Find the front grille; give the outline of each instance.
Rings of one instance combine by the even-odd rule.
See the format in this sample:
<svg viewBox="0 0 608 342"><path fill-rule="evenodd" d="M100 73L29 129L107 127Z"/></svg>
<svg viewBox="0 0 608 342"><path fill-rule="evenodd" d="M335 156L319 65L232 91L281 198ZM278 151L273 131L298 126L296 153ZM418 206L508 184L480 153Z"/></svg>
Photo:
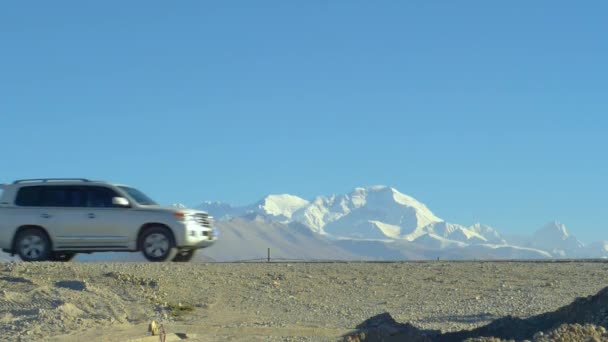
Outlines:
<svg viewBox="0 0 608 342"><path fill-rule="evenodd" d="M194 217L195 221L204 227L211 228L212 226L211 218L208 214L204 214L200 213L202 214L195 214Z"/></svg>

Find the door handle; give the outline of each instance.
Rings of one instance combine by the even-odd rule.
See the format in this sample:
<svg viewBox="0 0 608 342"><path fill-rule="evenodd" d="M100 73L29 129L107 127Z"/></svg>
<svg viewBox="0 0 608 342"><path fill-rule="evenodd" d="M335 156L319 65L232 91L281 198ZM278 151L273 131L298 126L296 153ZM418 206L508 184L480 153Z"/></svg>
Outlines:
<svg viewBox="0 0 608 342"><path fill-rule="evenodd" d="M52 217L50 214L44 213L39 216L42 218L43 218L47 219Z"/></svg>
<svg viewBox="0 0 608 342"><path fill-rule="evenodd" d="M96 218L96 215L94 213L90 213L86 216L88 216L88 218L92 219Z"/></svg>

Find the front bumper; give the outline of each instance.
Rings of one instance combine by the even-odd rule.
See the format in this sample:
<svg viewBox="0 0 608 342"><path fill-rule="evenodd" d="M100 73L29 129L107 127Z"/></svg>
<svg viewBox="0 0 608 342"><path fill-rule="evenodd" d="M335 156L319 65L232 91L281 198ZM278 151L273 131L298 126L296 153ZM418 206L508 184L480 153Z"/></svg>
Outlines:
<svg viewBox="0 0 608 342"><path fill-rule="evenodd" d="M175 234L179 236L176 242L178 248L204 248L213 245L218 239L218 233L216 228L203 227L195 223L189 222L183 222L179 227L181 234Z"/></svg>
<svg viewBox="0 0 608 342"><path fill-rule="evenodd" d="M198 242L191 246L198 249L201 248L205 248L210 246L214 244L217 240L218 239L215 239L211 240L203 240Z"/></svg>

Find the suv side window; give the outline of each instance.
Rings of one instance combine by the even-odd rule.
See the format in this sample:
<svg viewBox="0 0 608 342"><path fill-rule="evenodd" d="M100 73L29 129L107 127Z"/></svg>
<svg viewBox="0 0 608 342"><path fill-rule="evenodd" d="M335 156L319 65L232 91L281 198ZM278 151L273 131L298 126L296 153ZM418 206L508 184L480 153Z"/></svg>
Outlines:
<svg viewBox="0 0 608 342"><path fill-rule="evenodd" d="M46 186L42 191L41 206L46 207L84 207L84 197L82 191L78 187L60 186Z"/></svg>
<svg viewBox="0 0 608 342"><path fill-rule="evenodd" d="M113 197L119 197L121 196L111 189L110 188L102 187L91 186L86 188L88 194L87 207L100 208L113 208L117 207L113 205L112 200Z"/></svg>
<svg viewBox="0 0 608 342"><path fill-rule="evenodd" d="M40 206L41 193L42 187L38 186L32 186L30 187L24 187L20 188L17 194L15 201L15 205L29 207L33 206L35 207Z"/></svg>
<svg viewBox="0 0 608 342"><path fill-rule="evenodd" d="M79 187L71 186L32 186L20 188L15 201L15 204L19 206L34 207L83 207L85 203L84 193Z"/></svg>

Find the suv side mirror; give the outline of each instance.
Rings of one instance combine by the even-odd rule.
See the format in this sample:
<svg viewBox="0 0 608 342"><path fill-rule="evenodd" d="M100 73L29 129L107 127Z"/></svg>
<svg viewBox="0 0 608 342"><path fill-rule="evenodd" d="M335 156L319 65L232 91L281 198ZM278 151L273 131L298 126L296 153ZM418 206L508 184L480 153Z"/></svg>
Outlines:
<svg viewBox="0 0 608 342"><path fill-rule="evenodd" d="M121 207L129 207L130 205L129 201L126 198L122 197L113 197L112 199L112 203L114 206Z"/></svg>

